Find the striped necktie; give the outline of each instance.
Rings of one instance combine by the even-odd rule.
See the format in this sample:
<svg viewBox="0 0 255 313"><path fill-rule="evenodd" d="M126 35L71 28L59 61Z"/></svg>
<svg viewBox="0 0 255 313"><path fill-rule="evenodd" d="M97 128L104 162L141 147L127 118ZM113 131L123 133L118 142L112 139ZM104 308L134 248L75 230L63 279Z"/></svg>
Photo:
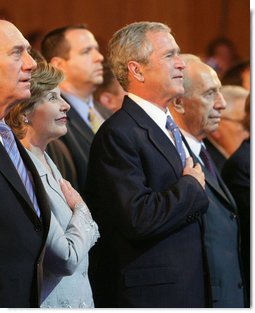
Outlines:
<svg viewBox="0 0 255 313"><path fill-rule="evenodd" d="M3 141L4 147L9 156L18 172L21 179L26 189L30 199L34 207L36 213L40 218L40 211L34 191L32 183L27 170L21 157L18 149L16 144L14 136L10 128L6 123L0 122L0 132Z"/></svg>
<svg viewBox="0 0 255 313"><path fill-rule="evenodd" d="M181 134L179 129L171 117L168 114L166 124L166 128L172 133L175 143L176 148L179 155L180 156L183 167L185 167L186 163L186 156L185 151L183 147Z"/></svg>

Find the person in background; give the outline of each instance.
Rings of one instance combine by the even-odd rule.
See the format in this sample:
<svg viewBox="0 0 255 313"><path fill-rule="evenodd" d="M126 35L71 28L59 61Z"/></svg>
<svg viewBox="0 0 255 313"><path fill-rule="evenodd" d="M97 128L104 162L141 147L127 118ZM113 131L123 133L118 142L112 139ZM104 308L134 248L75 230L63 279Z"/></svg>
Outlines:
<svg viewBox="0 0 255 313"><path fill-rule="evenodd" d="M30 55L30 45L19 30L11 23L5 20L0 20L0 39L1 43L0 52L0 157L0 196L1 200L0 209L0 308L26 308L39 306L40 292L42 280L42 263L44 258L45 244L50 222L50 212L45 191L35 167L24 148L13 134L11 130L5 122L5 118L9 111L20 102L30 98L30 82L32 70L36 68L36 63Z"/></svg>
<svg viewBox="0 0 255 313"><path fill-rule="evenodd" d="M78 191L84 199L85 182L86 178L89 152L94 135L104 120L100 112L96 109L94 104L93 93L97 87L103 82L103 66L102 64L104 57L99 51L99 46L93 34L89 31L85 25L72 25L52 30L47 34L42 41L41 51L46 60L56 67L64 72L65 76L64 80L60 85L61 95L70 105L70 110L68 113L69 120L67 134L61 138L71 154L76 168L78 184Z"/></svg>
<svg viewBox="0 0 255 313"><path fill-rule="evenodd" d="M173 122L167 108L170 100L183 92L182 78L185 65L179 55L179 48L167 25L154 22L139 22L130 24L115 33L109 43L109 61L115 76L128 95L124 99L121 109L106 120L97 133L91 146L85 195L94 218L99 225L101 238L90 254L90 278L96 307L131 307L135 308L150 307L203 307L207 305L207 280L202 243L202 233L200 219L207 209L208 201L204 188L204 175L199 164L194 166L191 158L186 155L178 128L172 129Z"/></svg>
<svg viewBox="0 0 255 313"><path fill-rule="evenodd" d="M108 112L104 117L107 118L120 109L123 101L124 96L126 93L119 83L117 79L114 76L110 67L108 63L104 62L103 67L104 65L103 83L97 87L96 91L94 93L94 97L97 102L98 103L102 106L106 108Z"/></svg>
<svg viewBox="0 0 255 313"><path fill-rule="evenodd" d="M245 100L248 94L247 90L239 86L226 86L221 87L221 92L227 104L226 109L222 111L221 116L221 120L217 129L217 130L208 133L206 138L204 142L218 169L220 173L225 162L237 149L240 145L244 139L248 137L248 133L244 127L242 121L244 117L244 112Z"/></svg>
<svg viewBox="0 0 255 313"><path fill-rule="evenodd" d="M223 167L222 172L222 177L232 194L237 204L239 211L241 231L241 239L242 237L241 245L242 259L244 267L245 283L247 289L248 303L249 306L250 302L250 186L250 176L251 168L250 159L251 155L250 144L250 136L244 140L240 146L231 156L226 162ZM243 124L246 130L250 133L250 93L246 99L245 106L245 115L243 120Z"/></svg>
<svg viewBox="0 0 255 313"><path fill-rule="evenodd" d="M41 307L70 307L77 308L94 306L91 289L87 275L88 263L88 251L95 243L99 235L97 225L92 219L88 208L80 196L67 181L63 180L61 175L57 168L45 151L49 142L65 134L67 130L66 125L67 120L66 116L69 106L61 97L58 85L63 80L63 73L46 62L38 62L37 69L32 72L31 85L31 98L18 104L7 116L6 120L27 150L38 171L47 194L51 209L51 220L47 243L44 265L44 278L41 299Z"/></svg>
<svg viewBox="0 0 255 313"><path fill-rule="evenodd" d="M192 55L181 55L186 65L183 75L184 94L176 97L170 107L171 112L175 122L179 127L186 140L191 156L193 153L194 163L199 162L201 165L205 174L206 190L209 200L209 206L207 212L202 216L205 227L204 230L204 242L207 253L212 291L213 307L220 308L240 308L244 307L244 295L243 280L241 270L239 250L239 229L237 209L236 204L231 194L222 180L219 173L205 148L203 140L209 132L216 130L219 125L221 113L226 108L226 103L221 92L221 83L215 71L210 67Z"/></svg>
<svg viewBox="0 0 255 313"><path fill-rule="evenodd" d="M209 65L212 66L217 73L220 79L223 77L226 72L226 71L239 62L240 58L237 51L235 44L228 38L224 37L218 37L211 41L208 45L206 51L206 56L204 61Z"/></svg>
<svg viewBox="0 0 255 313"><path fill-rule="evenodd" d="M245 60L238 63L232 67L228 70L226 72L222 78L221 81L222 85L235 85L240 86L250 91L250 60Z"/></svg>

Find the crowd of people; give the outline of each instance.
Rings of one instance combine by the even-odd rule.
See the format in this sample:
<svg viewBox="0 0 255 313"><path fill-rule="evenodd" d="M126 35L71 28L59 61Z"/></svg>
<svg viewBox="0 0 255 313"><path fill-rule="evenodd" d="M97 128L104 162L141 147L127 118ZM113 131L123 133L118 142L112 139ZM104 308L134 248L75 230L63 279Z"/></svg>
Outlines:
<svg viewBox="0 0 255 313"><path fill-rule="evenodd" d="M86 25L70 25L52 30L42 38L40 51L34 50L15 25L6 20L0 19L0 156L0 194L2 198L0 208L0 307L5 308L95 308L250 308L250 99L249 72L240 83L223 83L224 78L237 67L237 54L233 53L231 61L219 61L223 47L208 50L208 59L204 60L194 54L181 54L179 46L168 25L157 22L137 22L129 24L114 33L108 45L108 57L101 55L96 38ZM232 47L229 41L221 39L216 43Z"/></svg>

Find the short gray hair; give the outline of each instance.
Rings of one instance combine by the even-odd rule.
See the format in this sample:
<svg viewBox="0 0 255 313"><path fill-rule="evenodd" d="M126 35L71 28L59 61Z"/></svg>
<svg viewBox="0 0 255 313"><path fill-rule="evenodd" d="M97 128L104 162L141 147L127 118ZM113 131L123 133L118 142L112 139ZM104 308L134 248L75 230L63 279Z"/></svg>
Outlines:
<svg viewBox="0 0 255 313"><path fill-rule="evenodd" d="M236 106L237 105L233 103L237 100L243 100L244 103L246 99L249 94L249 91L244 88L240 86L234 85L225 85L221 87L221 92L227 104L226 108L222 113L222 117L226 117L231 118L234 113L235 115L236 109L235 111Z"/></svg>
<svg viewBox="0 0 255 313"><path fill-rule="evenodd" d="M129 83L128 78L128 62L132 60L138 62L142 64L148 64L148 58L152 52L152 47L150 42L145 35L149 32L164 32L171 33L171 29L165 24L156 22L135 22L124 27L116 32L113 36L109 43L108 48L108 59L113 72L123 89L127 91Z"/></svg>
<svg viewBox="0 0 255 313"><path fill-rule="evenodd" d="M201 60L201 58L196 55L192 54L180 54L180 56L184 62L186 66L186 69L184 69L183 80L184 94L185 96L189 96L193 94L193 81L191 77L187 74L187 70L189 66L192 67L192 65L197 64L201 64L201 66L204 66L210 68L210 66L205 63Z"/></svg>

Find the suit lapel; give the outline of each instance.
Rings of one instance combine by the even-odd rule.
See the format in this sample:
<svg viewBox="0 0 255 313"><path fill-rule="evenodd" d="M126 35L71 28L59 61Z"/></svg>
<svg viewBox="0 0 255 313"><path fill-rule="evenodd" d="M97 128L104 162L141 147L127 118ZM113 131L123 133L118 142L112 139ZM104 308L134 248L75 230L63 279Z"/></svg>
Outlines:
<svg viewBox="0 0 255 313"><path fill-rule="evenodd" d="M156 123L150 118L148 114L133 101L125 95L123 106L122 109L126 111L136 122L143 129L147 130L149 139L152 143L157 149L165 158L172 167L174 172L175 172L177 177L179 177L183 170L181 160L177 151L175 147L169 139Z"/></svg>
<svg viewBox="0 0 255 313"><path fill-rule="evenodd" d="M229 204L230 204L233 209L236 210L236 207L235 202L232 196L225 185L218 172L215 166L214 167L217 176L216 180L209 171L202 164L196 156L195 156L190 147L184 136L182 136L182 138L190 154L193 159L194 164L199 163L201 166L205 175L205 180L207 184L211 186L211 188L215 191Z"/></svg>
<svg viewBox="0 0 255 313"><path fill-rule="evenodd" d="M216 172L219 184L223 190L225 195L227 196L231 204L235 209L236 210L237 210L236 203L232 195L225 184L219 173L217 169L216 168Z"/></svg>
<svg viewBox="0 0 255 313"><path fill-rule="evenodd" d="M202 167L205 174L205 179L208 184L223 198L232 206L234 205L232 204L230 198L226 194L222 188L222 187L219 183L219 175L217 172L217 179L215 179L207 169L200 163ZM197 161L199 162L198 159Z"/></svg>
<svg viewBox="0 0 255 313"><path fill-rule="evenodd" d="M5 177L13 187L27 203L30 207L35 215L37 216L35 212L34 211L33 206L25 188L25 187L17 171L5 149L1 143L0 146L0 152L1 156L0 165L0 170ZM19 150L25 164L26 164L19 146L18 142L16 141Z"/></svg>
<svg viewBox="0 0 255 313"><path fill-rule="evenodd" d="M48 173L45 167L41 162L32 152L28 151L28 153L30 157L33 161L35 165L41 179L46 181L49 188L53 190L56 193L65 201L66 201L64 196L57 181L55 181L61 178L57 173L54 168L54 164L53 163L47 155L46 158L49 165L52 170L56 180L54 178L53 176Z"/></svg>
<svg viewBox="0 0 255 313"><path fill-rule="evenodd" d="M55 165L47 155L46 154L46 158L49 165L53 173L54 177L53 176L46 173L47 180L49 187L53 190L62 198L65 203L66 201L66 200L61 190L61 188L58 182L61 177L57 171ZM55 180L54 178L55 176Z"/></svg>
<svg viewBox="0 0 255 313"><path fill-rule="evenodd" d="M68 100L62 95L61 95L64 100L68 103L70 104L70 109L67 114L68 117L70 118L68 128L75 128L80 134L80 135L86 139L86 141L92 142L94 135L93 131L90 128L84 121L72 106Z"/></svg>

